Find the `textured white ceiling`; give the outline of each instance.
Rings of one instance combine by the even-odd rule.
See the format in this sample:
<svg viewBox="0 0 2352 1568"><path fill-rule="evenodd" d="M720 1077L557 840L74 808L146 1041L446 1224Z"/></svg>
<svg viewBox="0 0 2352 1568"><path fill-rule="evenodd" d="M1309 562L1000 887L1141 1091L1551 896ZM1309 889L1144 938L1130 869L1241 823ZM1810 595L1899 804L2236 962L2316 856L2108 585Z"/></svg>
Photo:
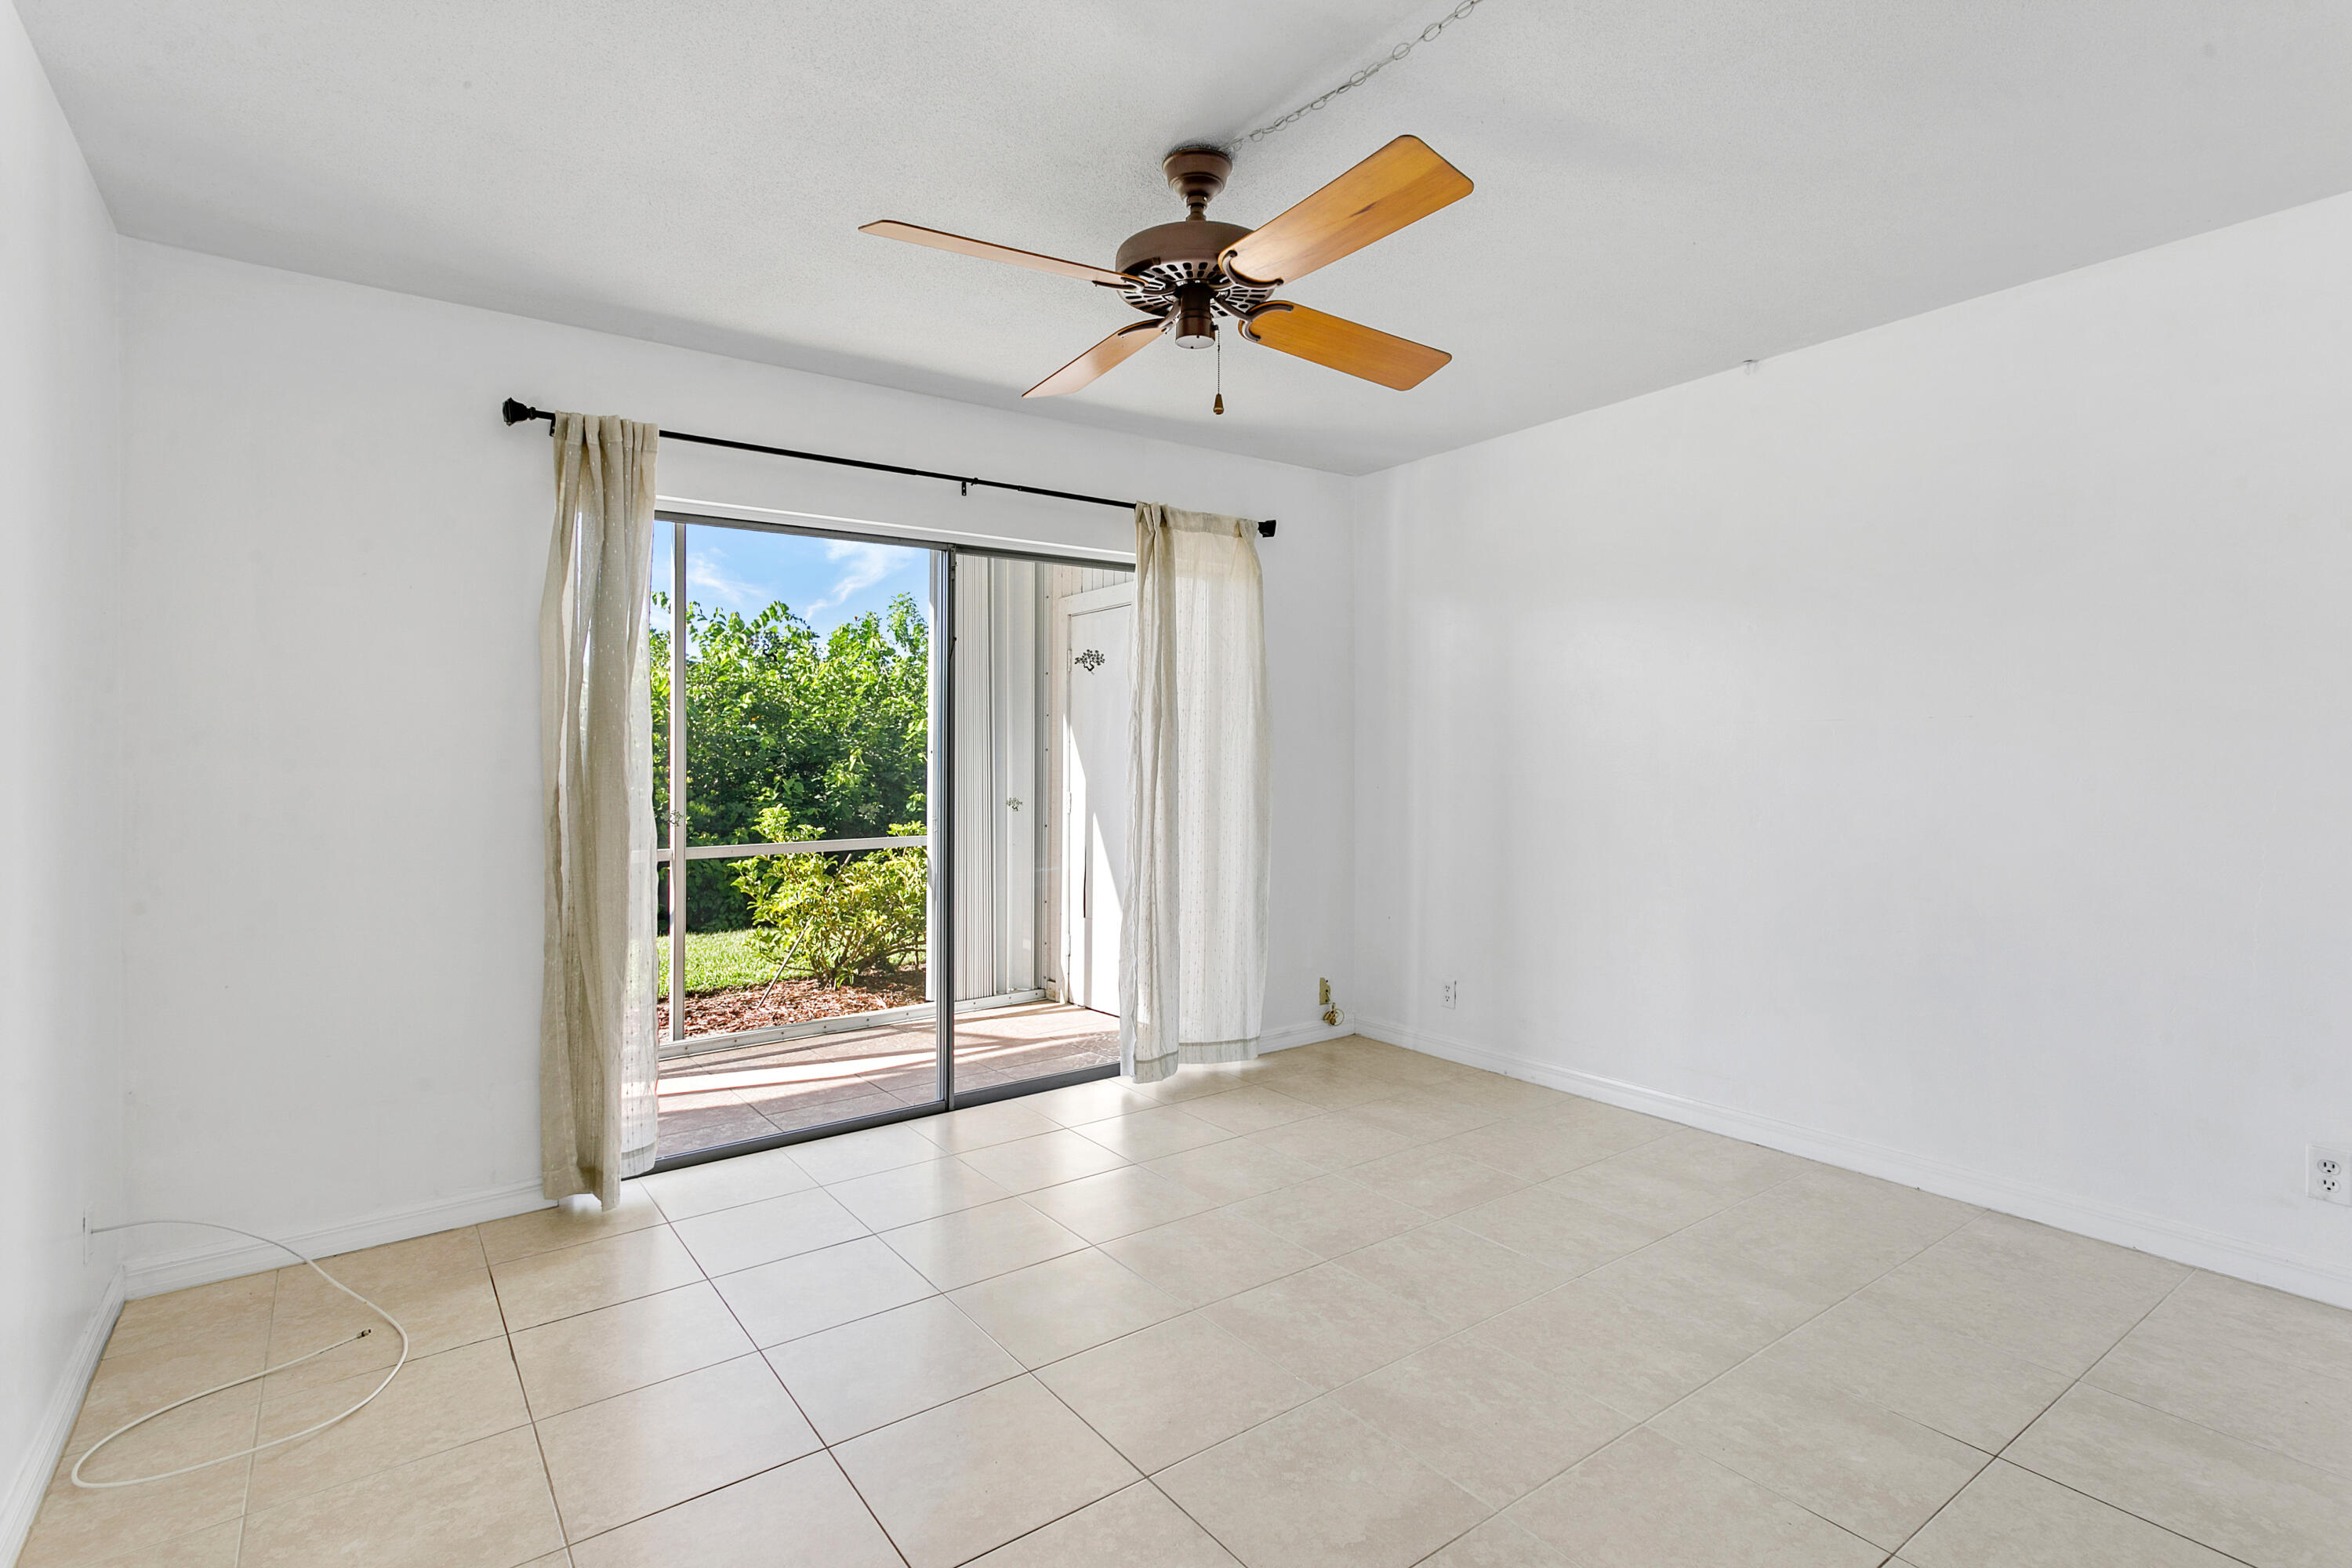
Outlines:
<svg viewBox="0 0 2352 1568"><path fill-rule="evenodd" d="M1266 121L1416 31L1446 0L1194 0L1185 5L730 0L16 0L124 233L258 262L998 405L1133 315L1088 285L859 236L856 225L887 216L1106 265L1125 234L1181 215L1156 171L1165 150ZM1229 340L1223 418L1210 416L1212 358L1160 343L1076 396L1027 405L1044 414L1355 473L1441 450L2024 281L2352 188L2352 13L2344 0L1491 0L1431 47L1241 156L1215 217L1261 222L1400 132L1419 133L1478 183L1472 197L1293 288L1300 301L1452 350L1454 364L1401 395Z"/></svg>

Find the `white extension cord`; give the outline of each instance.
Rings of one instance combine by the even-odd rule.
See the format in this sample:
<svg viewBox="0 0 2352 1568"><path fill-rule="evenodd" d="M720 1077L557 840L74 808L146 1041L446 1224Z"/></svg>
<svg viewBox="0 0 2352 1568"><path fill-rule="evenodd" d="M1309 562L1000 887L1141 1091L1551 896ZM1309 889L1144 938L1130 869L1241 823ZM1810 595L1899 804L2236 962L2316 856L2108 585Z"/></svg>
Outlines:
<svg viewBox="0 0 2352 1568"><path fill-rule="evenodd" d="M372 1310L401 1336L401 1353L383 1379L362 1399L331 1418L287 1436L173 1470L120 1480L89 1480L83 1478L82 1468L107 1445L148 1422L208 1396L274 1374L367 1337L373 1331L371 1328L288 1362L200 1392L142 1415L102 1437L77 1460L69 1475L73 1486L89 1489L121 1488L163 1480L244 1458L313 1435L354 1415L379 1395L406 1363L411 1344L404 1326L382 1307L330 1276L316 1261L286 1243L232 1226L200 1221L155 1219L97 1227L90 1234L101 1234L151 1225L177 1224L225 1231L280 1248L310 1268L331 1285Z"/></svg>

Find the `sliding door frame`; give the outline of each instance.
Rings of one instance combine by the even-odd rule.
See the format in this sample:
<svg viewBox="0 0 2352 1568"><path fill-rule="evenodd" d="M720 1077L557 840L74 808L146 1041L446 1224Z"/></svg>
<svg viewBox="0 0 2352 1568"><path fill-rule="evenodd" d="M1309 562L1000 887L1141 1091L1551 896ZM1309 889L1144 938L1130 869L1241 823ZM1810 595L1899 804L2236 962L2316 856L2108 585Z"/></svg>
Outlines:
<svg viewBox="0 0 2352 1568"><path fill-rule="evenodd" d="M938 1100L942 1111L956 1109L953 1053L956 933L954 810L955 794L957 558L952 552L941 551L934 558L933 678L936 684L929 720L935 726L929 751L936 763L926 811L940 831L932 835L944 847L929 856L931 981Z"/></svg>
<svg viewBox="0 0 2352 1568"><path fill-rule="evenodd" d="M927 959L935 993L931 1000L939 1093L934 1102L658 1158L654 1171L679 1168L1118 1076L1116 1062L965 1091L954 1082L955 872L956 601L959 563L965 555L1078 568L1134 570L1132 560L979 545L877 529L850 529L749 520L662 508L655 520L672 524L672 612L669 756L671 819L669 839L671 932L670 1041L683 1041L685 864L697 857L686 841L685 683L688 527L698 526L883 544L932 553L932 775L927 782L929 923ZM845 840L819 842L812 847L878 847ZM758 853L761 847L726 847Z"/></svg>

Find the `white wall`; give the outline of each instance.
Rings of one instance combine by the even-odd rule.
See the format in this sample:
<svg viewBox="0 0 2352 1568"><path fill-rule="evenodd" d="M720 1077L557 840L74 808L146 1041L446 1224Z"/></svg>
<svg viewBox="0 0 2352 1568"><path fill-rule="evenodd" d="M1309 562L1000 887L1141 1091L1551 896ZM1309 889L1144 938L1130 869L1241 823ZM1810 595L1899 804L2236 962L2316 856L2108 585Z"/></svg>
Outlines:
<svg viewBox="0 0 2352 1568"><path fill-rule="evenodd" d="M1265 552L1276 738L1275 928L1268 1029L1310 1025L1318 975L1346 984L1352 833L1347 482L1332 477L257 268L142 243L125 243L128 578L131 887L131 1201L347 1246L535 1203L540 876L536 621L551 506L546 426L500 425L500 399L627 415L676 428L1281 520ZM1133 525L1123 512L672 444L659 464L665 496L1129 550ZM170 1239L136 1254L133 1293L249 1265Z"/></svg>
<svg viewBox="0 0 2352 1568"><path fill-rule="evenodd" d="M117 1300L113 1240L85 1245L79 1228L87 1211L103 1225L120 1209L120 765L113 719L123 626L121 515L114 466L120 372L116 300L117 242L106 211L12 6L0 5L0 818L15 830L0 885L0 1562L14 1559Z"/></svg>
<svg viewBox="0 0 2352 1568"><path fill-rule="evenodd" d="M2352 1139L2352 195L2233 227L1400 468L1369 480L1359 563L1358 1015L1380 1033L2352 1305L2352 1213L2301 1195L2305 1143Z"/></svg>

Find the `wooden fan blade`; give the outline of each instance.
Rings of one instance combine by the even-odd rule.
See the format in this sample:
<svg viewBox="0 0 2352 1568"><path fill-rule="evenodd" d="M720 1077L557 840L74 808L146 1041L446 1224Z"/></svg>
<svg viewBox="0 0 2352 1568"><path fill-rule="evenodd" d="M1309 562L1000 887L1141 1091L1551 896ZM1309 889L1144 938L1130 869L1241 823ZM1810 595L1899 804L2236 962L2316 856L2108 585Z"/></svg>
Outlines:
<svg viewBox="0 0 2352 1568"><path fill-rule="evenodd" d="M1081 389L1151 342L1166 327L1164 319L1137 322L1118 331L1022 395L1025 397L1066 395Z"/></svg>
<svg viewBox="0 0 2352 1568"><path fill-rule="evenodd" d="M1450 353L1302 306L1277 300L1257 309L1241 322L1244 334L1284 353L1398 390L1410 390L1451 361Z"/></svg>
<svg viewBox="0 0 2352 1568"><path fill-rule="evenodd" d="M1417 138L1407 134L1397 139L1261 227L1225 248L1221 259L1225 271L1244 280L1263 285L1291 281L1410 225L1473 192L1473 183Z"/></svg>
<svg viewBox="0 0 2352 1568"><path fill-rule="evenodd" d="M860 232L988 259L1002 261L1037 270L1057 273L1112 287L1123 287L1134 279L1113 270L1062 259L893 220L881 220L860 226Z"/></svg>

